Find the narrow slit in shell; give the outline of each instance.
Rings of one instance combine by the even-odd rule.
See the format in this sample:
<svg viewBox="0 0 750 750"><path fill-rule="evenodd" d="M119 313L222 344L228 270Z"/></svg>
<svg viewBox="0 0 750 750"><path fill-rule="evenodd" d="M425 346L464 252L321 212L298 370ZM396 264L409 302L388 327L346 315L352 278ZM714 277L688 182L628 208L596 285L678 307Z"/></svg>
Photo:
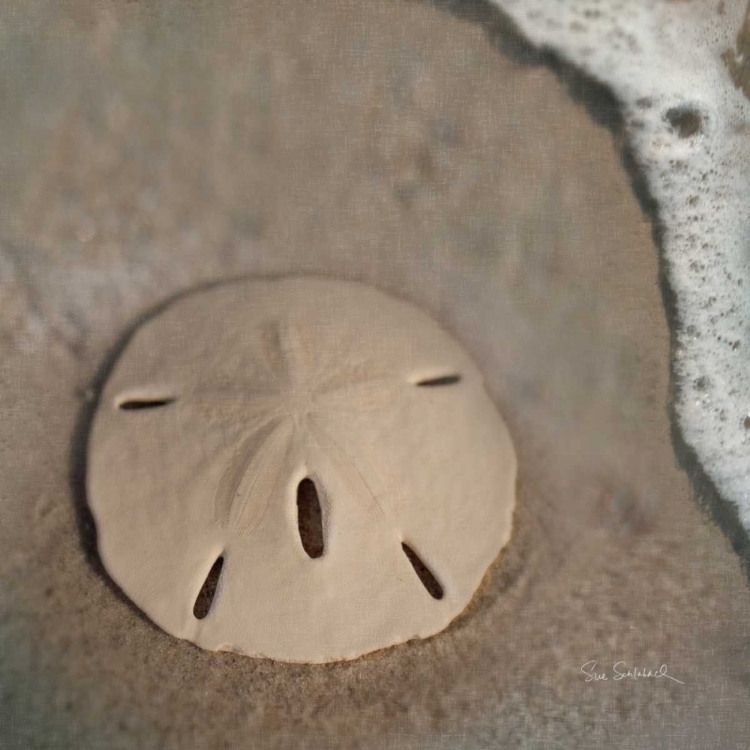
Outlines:
<svg viewBox="0 0 750 750"><path fill-rule="evenodd" d="M310 478L306 477L299 483L297 491L298 530L303 548L309 557L314 559L321 557L324 551L324 544L322 518L322 512L317 490L315 484Z"/></svg>
<svg viewBox="0 0 750 750"><path fill-rule="evenodd" d="M443 588L434 575L417 554L409 545L402 543L402 548L417 575L427 591L433 598L438 600L443 598Z"/></svg>
<svg viewBox="0 0 750 750"><path fill-rule="evenodd" d="M221 555L214 563L209 572L197 597L193 609L193 614L198 619L204 619L209 613L213 603L217 589L223 566L224 559Z"/></svg>
<svg viewBox="0 0 750 750"><path fill-rule="evenodd" d="M419 387L436 387L447 386L456 384L461 381L461 376L458 374L451 374L447 375L421 380L415 384Z"/></svg>

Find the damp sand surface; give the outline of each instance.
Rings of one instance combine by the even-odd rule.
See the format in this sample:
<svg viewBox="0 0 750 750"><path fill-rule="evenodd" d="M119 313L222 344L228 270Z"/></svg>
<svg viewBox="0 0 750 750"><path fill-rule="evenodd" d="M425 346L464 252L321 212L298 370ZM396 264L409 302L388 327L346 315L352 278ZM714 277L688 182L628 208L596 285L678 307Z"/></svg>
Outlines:
<svg viewBox="0 0 750 750"><path fill-rule="evenodd" d="M730 543L694 494L671 435L668 327L651 216L643 211L622 158L623 139L612 99L565 68L552 69L517 37L499 15L475 6L482 23L431 5L405 2L321 3L228 3L224 13L191 2L181 5L12 2L0 10L5 93L0 119L0 273L0 468L1 484L0 737L7 748L370 748L623 747L741 747L747 733L749 582ZM521 464L514 535L468 609L442 634L345 663L311 667L202 651L155 628L109 581L98 559L83 487L86 439L101 374L129 328L171 295L221 278L311 272L364 281L410 300L442 322L473 354L513 435ZM616 678L614 664L645 670L667 666L671 678ZM580 667L593 660L603 679L586 682Z"/></svg>

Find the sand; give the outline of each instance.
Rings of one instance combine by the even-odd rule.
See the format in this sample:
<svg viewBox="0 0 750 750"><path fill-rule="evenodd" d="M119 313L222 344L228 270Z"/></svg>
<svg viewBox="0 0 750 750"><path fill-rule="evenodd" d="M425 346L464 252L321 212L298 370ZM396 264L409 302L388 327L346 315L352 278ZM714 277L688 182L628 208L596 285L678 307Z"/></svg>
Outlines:
<svg viewBox="0 0 750 750"><path fill-rule="evenodd" d="M0 524L2 603L0 610L0 744L8 748L351 748L742 747L750 728L747 648L750 594L740 559L688 480L689 461L670 422L670 340L652 213L627 163L616 108L607 93L525 46L498 14L473 3L469 14L409 2L226 2L221 12L204 4L9 2L0 12L0 58L6 72L0 116ZM520 476L514 535L466 612L443 634L339 665L301 666L206 652L156 629L111 583L99 562L83 489L86 437L102 377L128 330L170 295L217 279L304 271L365 281L419 304L452 332L477 360L519 450ZM614 679L613 664L621 660L642 670L666 664L674 678ZM580 667L592 659L610 679L586 683Z"/></svg>

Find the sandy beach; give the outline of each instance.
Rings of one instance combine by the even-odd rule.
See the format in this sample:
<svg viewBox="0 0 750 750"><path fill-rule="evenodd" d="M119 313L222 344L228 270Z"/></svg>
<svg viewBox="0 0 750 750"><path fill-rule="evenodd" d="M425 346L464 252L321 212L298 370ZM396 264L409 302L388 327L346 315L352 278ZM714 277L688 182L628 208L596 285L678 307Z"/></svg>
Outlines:
<svg viewBox="0 0 750 750"><path fill-rule="evenodd" d="M6 748L369 749L745 747L750 733L749 589L741 558L688 477L689 462L670 421L670 337L653 212L624 151L626 140L614 100L601 88L527 46L500 14L478 3L461 13L423 2L227 2L209 11L205 4L49 2L7 3L0 12L0 57L5 71L0 109L0 485L0 745ZM413 302L436 318L474 357L513 437L521 466L513 536L467 610L444 633L343 663L308 667L208 652L157 629L111 582L96 553L96 535L85 497L86 440L102 381L129 330L169 296L221 279L306 272L362 281ZM628 669L666 671L669 677L627 675Z"/></svg>

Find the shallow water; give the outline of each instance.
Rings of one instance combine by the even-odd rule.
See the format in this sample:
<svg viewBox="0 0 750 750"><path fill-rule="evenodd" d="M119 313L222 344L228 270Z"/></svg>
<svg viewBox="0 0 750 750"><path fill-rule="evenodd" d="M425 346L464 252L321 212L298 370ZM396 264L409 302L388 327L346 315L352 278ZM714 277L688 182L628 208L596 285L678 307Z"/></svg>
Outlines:
<svg viewBox="0 0 750 750"><path fill-rule="evenodd" d="M645 175L650 193L658 203L659 239L675 304L673 357L678 389L676 405L681 430L721 494L735 503L746 530L750 527L750 382L746 376L750 346L747 322L750 317L750 211L747 204L750 193L750 61L750 6L743 0L704 3L612 2L549 3L542 1L493 0L510 15L535 44L550 48L610 87L621 103L635 162Z"/></svg>

